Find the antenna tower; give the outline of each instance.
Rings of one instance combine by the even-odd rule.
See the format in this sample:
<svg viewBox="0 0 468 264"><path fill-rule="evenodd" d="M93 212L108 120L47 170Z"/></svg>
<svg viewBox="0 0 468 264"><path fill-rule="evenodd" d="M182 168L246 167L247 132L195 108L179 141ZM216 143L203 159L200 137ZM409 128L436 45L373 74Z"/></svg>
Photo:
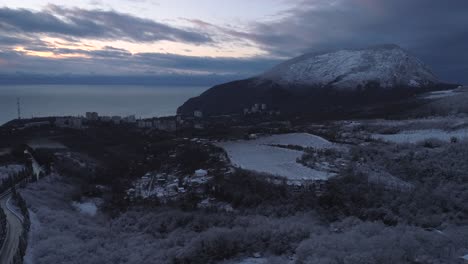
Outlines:
<svg viewBox="0 0 468 264"><path fill-rule="evenodd" d="M21 117L21 109L20 100L21 99L17 98L17 110L18 118L20 121Z"/></svg>

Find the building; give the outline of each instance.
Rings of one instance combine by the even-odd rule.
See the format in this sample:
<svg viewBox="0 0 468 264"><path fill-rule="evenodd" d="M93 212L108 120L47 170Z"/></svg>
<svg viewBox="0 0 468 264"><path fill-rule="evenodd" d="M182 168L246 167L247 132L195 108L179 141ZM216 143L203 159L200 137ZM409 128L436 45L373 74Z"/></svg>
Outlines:
<svg viewBox="0 0 468 264"><path fill-rule="evenodd" d="M95 121L99 119L99 116L97 112L86 112L86 119L93 121Z"/></svg>
<svg viewBox="0 0 468 264"><path fill-rule="evenodd" d="M145 120L138 120L137 125L140 128L151 128L153 127L153 123L151 121Z"/></svg>
<svg viewBox="0 0 468 264"><path fill-rule="evenodd" d="M251 107L247 107L243 109L243 114L246 115L258 113L268 113L267 110L267 104L263 103L261 104L255 103L257 104L253 104Z"/></svg>
<svg viewBox="0 0 468 264"><path fill-rule="evenodd" d="M194 111L194 117L199 118L203 118L203 112L199 110L195 110L197 111Z"/></svg>
<svg viewBox="0 0 468 264"><path fill-rule="evenodd" d="M254 104L251 108L251 112L253 113L257 113L259 110L259 104Z"/></svg>
<svg viewBox="0 0 468 264"><path fill-rule="evenodd" d="M136 120L135 115L130 115L126 117L123 119L123 122L128 123L136 123Z"/></svg>
<svg viewBox="0 0 468 264"><path fill-rule="evenodd" d="M55 121L55 126L62 128L68 128L79 129L83 128L82 122L82 118L78 117L57 117Z"/></svg>
<svg viewBox="0 0 468 264"><path fill-rule="evenodd" d="M82 118L78 117L71 117L69 120L69 127L72 128L77 129L81 129L83 127L82 124Z"/></svg>
<svg viewBox="0 0 468 264"><path fill-rule="evenodd" d="M193 124L193 128L199 130L203 130L204 128L204 124L202 123L196 122Z"/></svg>
<svg viewBox="0 0 468 264"><path fill-rule="evenodd" d="M121 116L112 116L112 122L115 124L120 124L122 120Z"/></svg>
<svg viewBox="0 0 468 264"><path fill-rule="evenodd" d="M101 116L99 119L103 122L109 122L113 119L109 116Z"/></svg>
<svg viewBox="0 0 468 264"><path fill-rule="evenodd" d="M62 128L67 127L68 125L67 118L61 117L57 117L55 120L55 126Z"/></svg>
<svg viewBox="0 0 468 264"><path fill-rule="evenodd" d="M177 123L182 124L184 121L182 115L177 115L176 118Z"/></svg>
<svg viewBox="0 0 468 264"><path fill-rule="evenodd" d="M159 118L154 121L154 127L159 130L170 132L173 132L177 130L177 123L175 118L171 117L165 117L163 118Z"/></svg>

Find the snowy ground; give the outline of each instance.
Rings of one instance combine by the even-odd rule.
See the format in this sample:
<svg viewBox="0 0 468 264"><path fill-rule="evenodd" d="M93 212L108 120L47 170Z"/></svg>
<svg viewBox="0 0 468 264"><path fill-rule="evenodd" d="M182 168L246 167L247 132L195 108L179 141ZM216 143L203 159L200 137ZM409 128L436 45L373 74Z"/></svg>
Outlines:
<svg viewBox="0 0 468 264"><path fill-rule="evenodd" d="M427 99L437 99L452 96L459 94L454 90L444 90L442 91L437 91L431 92L423 96L425 97L422 98Z"/></svg>
<svg viewBox="0 0 468 264"><path fill-rule="evenodd" d="M424 130L431 129L452 130L466 128L468 127L468 116L464 115L451 115L449 116L433 116L425 118L421 118L400 120L388 120L384 119L364 120L360 120L359 125L361 125L371 132L378 133L389 129L393 129L397 131ZM346 123L341 122L342 126L346 128ZM382 134L388 134L387 132Z"/></svg>
<svg viewBox="0 0 468 264"><path fill-rule="evenodd" d="M468 262L468 254L464 256L461 258Z"/></svg>
<svg viewBox="0 0 468 264"><path fill-rule="evenodd" d="M237 264L267 264L269 263L268 259L264 258L247 258L242 260Z"/></svg>
<svg viewBox="0 0 468 264"><path fill-rule="evenodd" d="M72 203L73 207L79 211L81 213L91 216L95 216L98 210L96 203L92 201L85 201L85 202L78 203L80 202L74 202Z"/></svg>
<svg viewBox="0 0 468 264"><path fill-rule="evenodd" d="M333 144L322 138L313 135L302 133L304 134L288 134L272 136L248 141L234 141L218 143L220 147L224 148L234 166L244 169L286 178L289 180L325 180L336 175L333 173L316 170L306 167L295 161L302 156L304 152L278 147L270 145L298 145L308 147L322 148L333 147Z"/></svg>
<svg viewBox="0 0 468 264"><path fill-rule="evenodd" d="M41 224L36 214L31 210L29 210L29 214L30 222L31 222L30 229L28 233L28 246L25 253L24 260L24 264L33 264L35 263L34 258L34 248L32 244L38 234L41 227Z"/></svg>
<svg viewBox="0 0 468 264"><path fill-rule="evenodd" d="M306 133L291 133L289 134L281 134L264 137L254 140L255 144L270 145L291 145L300 146L305 148L309 147L316 148L325 148L332 147L334 144L325 139L321 137L314 135Z"/></svg>
<svg viewBox="0 0 468 264"><path fill-rule="evenodd" d="M221 263L223 264L288 264L297 263L294 261L294 257L287 257L281 256L283 257L275 256L270 256L268 257L249 257L241 259L234 261L229 261Z"/></svg>
<svg viewBox="0 0 468 264"><path fill-rule="evenodd" d="M0 180L6 178L12 174L17 173L25 169L24 165L14 164L10 164L12 165L0 166Z"/></svg>
<svg viewBox="0 0 468 264"><path fill-rule="evenodd" d="M468 129L463 129L451 131L446 131L438 129L425 129L423 130L416 130L404 131L394 134L373 134L372 137L376 139L380 139L391 142L396 143L415 143L430 139L436 139L449 142L454 136L458 139L464 139L468 137Z"/></svg>

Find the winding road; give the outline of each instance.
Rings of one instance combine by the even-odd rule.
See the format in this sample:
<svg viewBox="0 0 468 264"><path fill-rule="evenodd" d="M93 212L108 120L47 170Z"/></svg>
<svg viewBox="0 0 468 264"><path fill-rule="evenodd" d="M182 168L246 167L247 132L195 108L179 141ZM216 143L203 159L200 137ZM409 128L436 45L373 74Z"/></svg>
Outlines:
<svg viewBox="0 0 468 264"><path fill-rule="evenodd" d="M15 254L19 244L19 239L22 232L22 220L21 216L16 213L11 207L9 203L11 198L11 194L9 190L0 196L0 207L4 212L6 216L7 220L6 225L7 230L6 234L6 238L0 250L0 264L8 264L12 263L13 258Z"/></svg>

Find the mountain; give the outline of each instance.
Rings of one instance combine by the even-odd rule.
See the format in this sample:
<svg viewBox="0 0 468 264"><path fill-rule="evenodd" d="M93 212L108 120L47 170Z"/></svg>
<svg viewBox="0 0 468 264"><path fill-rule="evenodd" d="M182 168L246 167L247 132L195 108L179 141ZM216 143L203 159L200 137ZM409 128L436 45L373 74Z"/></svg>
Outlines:
<svg viewBox="0 0 468 264"><path fill-rule="evenodd" d="M244 108L250 108L255 104L266 104L268 109L276 109L284 113L297 114L339 114L358 107L375 104L379 102L411 97L418 93L430 90L442 89L446 86L440 82L427 66L403 49L396 45L381 45L364 49L342 50L326 53L310 53L291 59L256 77L214 86L199 96L188 100L178 110L178 114L191 115L196 110L201 110L207 115L213 115L242 113Z"/></svg>
<svg viewBox="0 0 468 264"><path fill-rule="evenodd" d="M353 89L360 85L364 86L370 81L374 81L379 82L381 87L387 88L402 85L410 87L412 86L416 87L429 85L438 82L436 76L419 60L409 54L398 46L394 45L382 45L366 49L356 50L340 50L335 52L319 54L307 54L285 62L275 67L259 77L263 79L271 80L283 85L296 85L331 86L339 88Z"/></svg>

